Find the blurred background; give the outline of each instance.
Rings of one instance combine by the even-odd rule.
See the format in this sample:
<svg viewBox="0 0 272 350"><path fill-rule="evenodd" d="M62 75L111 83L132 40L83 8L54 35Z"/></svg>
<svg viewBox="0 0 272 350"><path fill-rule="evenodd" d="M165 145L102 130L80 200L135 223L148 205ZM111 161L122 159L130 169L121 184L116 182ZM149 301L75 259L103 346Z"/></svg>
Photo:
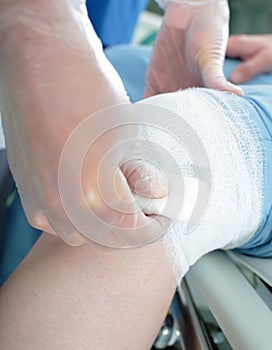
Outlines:
<svg viewBox="0 0 272 350"><path fill-rule="evenodd" d="M253 0L229 0L230 12L231 12L230 21L230 34L253 34L272 33L272 2L269 0L261 0L257 1ZM163 12L154 0L151 0L148 5L147 10L140 17L136 32L134 36L134 43L138 43L151 44L154 40L157 30L160 25Z"/></svg>

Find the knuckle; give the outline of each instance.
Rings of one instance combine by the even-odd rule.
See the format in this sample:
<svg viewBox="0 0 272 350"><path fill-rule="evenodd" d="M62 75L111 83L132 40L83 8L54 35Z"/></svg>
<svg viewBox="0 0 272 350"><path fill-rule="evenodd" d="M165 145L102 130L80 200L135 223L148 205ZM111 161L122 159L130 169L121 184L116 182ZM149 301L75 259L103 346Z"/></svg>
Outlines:
<svg viewBox="0 0 272 350"><path fill-rule="evenodd" d="M244 34L239 34L237 35L236 35L232 38L234 38L240 43L246 43L248 40L248 36Z"/></svg>
<svg viewBox="0 0 272 350"><path fill-rule="evenodd" d="M30 225L35 228L41 230L47 230L49 225L49 223L45 215L39 211L33 211L27 215L27 218Z"/></svg>
<svg viewBox="0 0 272 350"><path fill-rule="evenodd" d="M264 51L262 55L264 60L264 63L265 61L268 65L269 63L271 67L272 65L272 49L268 49Z"/></svg>
<svg viewBox="0 0 272 350"><path fill-rule="evenodd" d="M59 190L53 186L46 185L44 191L44 202L47 208L56 208L60 206L61 200Z"/></svg>

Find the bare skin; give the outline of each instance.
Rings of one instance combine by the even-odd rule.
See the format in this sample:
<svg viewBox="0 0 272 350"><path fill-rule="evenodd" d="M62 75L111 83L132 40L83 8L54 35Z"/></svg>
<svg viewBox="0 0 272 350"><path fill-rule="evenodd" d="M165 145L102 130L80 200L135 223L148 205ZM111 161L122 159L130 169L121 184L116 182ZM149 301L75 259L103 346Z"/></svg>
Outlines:
<svg viewBox="0 0 272 350"><path fill-rule="evenodd" d="M141 350L150 349L169 307L175 288L175 280L165 256L161 241L139 249L129 250L113 250L101 247L89 242L81 247L74 248L66 245L56 237L44 234L20 266L3 287L0 292L0 342L2 350L27 350L57 349L70 350L92 349L99 350L106 349L121 350L119 349Z"/></svg>
<svg viewBox="0 0 272 350"><path fill-rule="evenodd" d="M268 73L272 72L272 34L264 34L262 35L233 35L229 38L227 50L227 55L230 57L240 58L243 62L231 73L231 80L235 83L243 83L251 79L255 76L261 73Z"/></svg>

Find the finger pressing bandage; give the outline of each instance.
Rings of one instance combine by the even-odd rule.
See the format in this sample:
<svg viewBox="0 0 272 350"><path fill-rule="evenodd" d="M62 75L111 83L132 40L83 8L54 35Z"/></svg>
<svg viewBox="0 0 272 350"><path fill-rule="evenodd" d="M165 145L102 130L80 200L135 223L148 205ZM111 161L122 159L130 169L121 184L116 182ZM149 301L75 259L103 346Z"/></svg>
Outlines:
<svg viewBox="0 0 272 350"><path fill-rule="evenodd" d="M179 218L185 222L189 222L190 219L192 219L193 210L196 205L199 187L199 181L197 178L189 177L183 177L184 185L184 192L183 205L180 213ZM134 196L136 202L138 205L146 215L163 215L167 217L172 218L175 216L176 210L172 210L170 206L166 206L168 198L167 197L155 199L151 199L140 196ZM174 179L172 176L172 183L178 183L179 179ZM173 193L169 193L169 197L173 195Z"/></svg>

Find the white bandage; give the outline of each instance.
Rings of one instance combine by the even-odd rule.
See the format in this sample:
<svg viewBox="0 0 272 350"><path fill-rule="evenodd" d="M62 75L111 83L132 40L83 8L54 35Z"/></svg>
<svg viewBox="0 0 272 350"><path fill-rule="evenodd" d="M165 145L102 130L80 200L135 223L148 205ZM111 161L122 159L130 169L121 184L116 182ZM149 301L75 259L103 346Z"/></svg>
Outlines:
<svg viewBox="0 0 272 350"><path fill-rule="evenodd" d="M262 147L259 141L257 130L254 126L246 109L241 107L242 103L240 98L229 94L205 89L190 89L179 92L155 96L140 102L169 110L169 119L165 114L160 116L155 108L156 118L164 118L166 130L171 124L171 117L173 113L190 126L201 141L208 157L211 177L210 195L201 219L196 224L191 231L187 232L188 222L195 218L188 218L192 212L192 207L197 201L195 192L197 188L196 181L202 181L200 176L192 170L191 174L187 173L186 178L191 180L184 180L185 192L185 197L183 209L178 217L174 218L173 223L163 239L167 255L178 280L186 273L189 267L205 254L213 250L223 248L227 249L239 246L248 241L257 230L261 218L263 176ZM194 161L185 155L183 148L177 145L176 140L160 136L157 129L153 132L147 129L146 136L152 144L158 142L171 154L181 169L194 169ZM145 205L139 204L147 214L158 214L171 217L171 208L164 212L165 200L154 200ZM172 171L169 167L169 178L171 183ZM169 196L173 195L175 191L172 186ZM176 123L175 128L179 127Z"/></svg>

